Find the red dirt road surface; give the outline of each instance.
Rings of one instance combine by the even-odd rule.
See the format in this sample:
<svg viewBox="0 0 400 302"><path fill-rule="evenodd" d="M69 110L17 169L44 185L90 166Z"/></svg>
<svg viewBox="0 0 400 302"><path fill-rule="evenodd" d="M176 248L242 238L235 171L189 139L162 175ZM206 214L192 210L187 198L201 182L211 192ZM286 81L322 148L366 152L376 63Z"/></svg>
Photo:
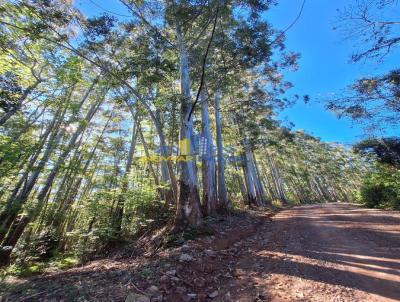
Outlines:
<svg viewBox="0 0 400 302"><path fill-rule="evenodd" d="M3 283L8 287L0 290L0 301L98 301L135 302L139 301L178 302L228 302L235 301L246 302L269 301L277 302L286 301L360 302L377 301L400 301L400 213L367 209L349 204L338 203L301 206L282 211L270 219L268 213L248 211L216 221L211 225L216 235L203 237L187 242L183 246L132 257L132 249L128 248L126 253L99 260L62 272L56 272L24 280L9 280ZM144 300L133 298L140 294Z"/></svg>
<svg viewBox="0 0 400 302"><path fill-rule="evenodd" d="M228 291L233 301L400 301L400 216L398 212L388 212L361 208L352 205L337 203L296 207L282 212L275 216L272 224L264 225L258 233L244 244L243 248L247 248L248 252L239 259L235 267L235 281L228 285L232 290ZM221 297L220 302L228 300Z"/></svg>

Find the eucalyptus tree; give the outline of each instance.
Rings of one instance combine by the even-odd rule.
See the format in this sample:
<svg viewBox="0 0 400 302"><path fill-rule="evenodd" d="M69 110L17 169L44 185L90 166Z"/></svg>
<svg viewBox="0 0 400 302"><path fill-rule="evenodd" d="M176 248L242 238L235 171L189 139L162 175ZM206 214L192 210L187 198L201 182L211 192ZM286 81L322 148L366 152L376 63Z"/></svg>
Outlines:
<svg viewBox="0 0 400 302"><path fill-rule="evenodd" d="M26 0L23 6L33 12L45 29L49 29L54 36L47 39L83 58L126 88L145 108L156 126L162 143L164 139L160 123L153 111L149 102L155 99L151 97L154 87L149 91L148 85L139 85L147 82L141 80L148 78L156 82L155 76L160 68L155 68L167 60L157 61L157 58L162 58L170 46L179 60L179 66L181 82L181 144L192 146L192 123L193 109L203 85L208 57L216 32L220 30L220 49L229 49L231 56L230 68L236 67L249 68L259 67L261 61L268 59L271 53L268 45L269 29L261 20L261 13L268 9L269 2L221 4L217 2L206 5L202 3L167 3L160 6L152 6L152 2L136 3L124 2L132 13L134 22L127 25L121 39L113 38L113 21L107 17L86 20L76 12L69 12L69 21L80 26L84 35L83 48L75 48L50 22L46 22L44 14L49 8L44 4L33 4ZM180 163L180 201L177 205L177 222L187 220L192 224L198 224L200 220L200 206L197 184L197 175L194 162L187 160ZM190 101L191 88L190 81L191 76L200 82L195 102ZM142 29L148 34L134 39L133 49L129 39L132 29ZM168 167L173 189L177 192L171 167ZM243 8L243 15L237 16L232 12L239 6ZM124 56L128 45L135 55ZM202 60L193 60L195 54L203 52ZM147 68L144 70L131 68L132 63ZM251 18L244 20L245 11L251 12ZM152 14L157 14L151 23L147 17ZM194 26L190 25L190 18L195 18ZM195 33L194 37L206 37L206 39L192 38L191 33ZM132 77L136 80L135 85L129 82ZM150 43L134 44L144 40ZM209 38L202 33L209 31ZM105 44L109 45L108 49L100 46ZM138 45L149 45L141 49ZM149 51L150 47L156 47L154 51ZM147 59L150 55L154 55L151 60ZM226 44L229 37L233 38ZM157 22L163 19L167 22ZM142 95L149 95L149 98Z"/></svg>
<svg viewBox="0 0 400 302"><path fill-rule="evenodd" d="M220 107L220 100L221 96L218 90L215 94L215 122L217 150L217 160L218 164L217 171L217 186L218 200L220 204L222 209L228 209L231 205L228 200L225 179L225 164L223 150L222 125L222 121Z"/></svg>
<svg viewBox="0 0 400 302"><path fill-rule="evenodd" d="M48 162L63 138L67 138L67 142L59 155L55 157L54 162L39 191L35 198L36 204L33 212L28 214L29 219L24 220L25 226L34 217L38 214L47 198L54 181L60 170L61 166L67 159L78 142L82 142L79 139L83 134L91 120L94 116L102 103L104 99L104 88L100 90L91 101L91 104L85 104L98 81L94 81L86 90L82 97L77 100L77 108L79 113L76 117L73 113L65 122L64 117L69 106L68 102L66 102L65 109L61 110L62 114L57 127L54 128L47 144L47 146L40 161L28 179L25 175L26 181L22 189L15 188L13 194L8 197L6 208L1 212L3 232L8 234L3 240L3 246L10 246L9 242L16 242L21 234L19 231L15 234L9 230L13 222L24 204L28 199L40 176ZM75 123L78 123L75 130L68 136L68 128ZM24 226L20 224L18 228L24 230ZM85 111L84 115L80 116Z"/></svg>
<svg viewBox="0 0 400 302"><path fill-rule="evenodd" d="M253 68L261 64L263 60L268 60L271 53L268 46L268 40L270 36L269 27L264 24L261 19L261 14L267 10L270 3L269 1L253 3L234 2L224 3L217 1L208 3L198 2L168 2L159 6L150 1L139 4L134 2L123 1L135 15L139 17L150 32L160 34L162 39L166 39L171 42L178 55L181 92L181 111L180 144L188 148L193 147L193 113L205 83L209 78L209 70L214 68L214 63L221 59L214 55L224 49L230 52L229 59L234 59L229 63L230 71L234 67ZM186 221L192 224L198 224L201 219L199 191L195 162L191 158L191 153L181 149L181 154L186 160L180 162L180 187L177 208L176 223L180 224ZM156 24L152 24L149 17L154 15L166 21L161 29ZM196 97L193 102L191 96L191 80L197 80ZM242 13L238 15L234 13L240 6ZM173 37L166 37L166 33L175 33ZM247 14L251 15L251 18L243 18Z"/></svg>
<svg viewBox="0 0 400 302"><path fill-rule="evenodd" d="M290 103L281 95L292 86L282 78L282 69L296 68L297 55L285 50L281 33L277 32L266 21L266 12L273 1L141 1L121 1L131 15L128 19L118 20L108 15L87 18L67 1L23 1L8 1L1 9L0 30L13 38L9 43L0 43L1 55L6 60L0 71L5 88L2 97L4 122L1 129L0 158L3 185L0 197L1 209L1 248L3 259L7 261L14 246L51 233L60 250L74 248L93 239L99 247L116 238L120 239L147 226L148 220L168 217L175 222L175 229L199 225L204 215L213 215L229 210L233 202L240 200L251 206L269 206L273 200L306 202L348 198L359 181L359 167L349 165L352 154L340 147L324 143L303 133L293 133L274 120L276 112ZM201 137L201 157L197 152L197 131ZM354 174L348 182L340 177ZM227 150L235 154L229 158Z"/></svg>
<svg viewBox="0 0 400 302"><path fill-rule="evenodd" d="M35 59L31 51L37 51L37 55L42 55L41 61L48 55L46 66L49 66L47 73L54 76L53 81L47 81L50 87L45 87L56 90L48 92L42 88L39 92L40 98L31 94L29 100L30 106L35 105L39 107L44 107L42 114L42 121L35 118L31 121L29 126L24 126L26 132L29 133L28 129L31 128L30 132L37 141L33 146L25 161L23 158L19 166L20 172L14 186L11 191L7 196L4 207L1 213L2 228L0 233L0 237L3 241L1 246L9 246L11 241L14 245L29 220L24 218L24 222L18 224L17 235L13 234L13 229L12 225L29 197L49 161L52 157L59 144L64 138L70 123L74 122L75 110L79 110L86 98L80 101L74 100L73 96L78 82L80 73L79 66L79 62L71 60L60 63L50 58L55 50L45 46L39 49L40 43L30 43L23 37L25 47L32 55L32 60ZM49 180L37 198L42 203L53 180ZM18 141L26 135L17 134L19 135L11 135L11 139ZM37 111L28 106L27 115L34 114ZM58 170L63 159L59 159L59 163L54 167L53 172ZM4 55L8 56L11 52L3 47ZM19 77L24 75L23 70L19 70ZM6 123L3 133L6 133L8 127ZM65 123L63 119L68 117L69 122ZM49 179L53 177L50 173Z"/></svg>
<svg viewBox="0 0 400 302"><path fill-rule="evenodd" d="M202 166L203 190L203 202L205 209L206 214L211 215L215 215L217 210L217 184L215 176L216 176L216 168L214 148L211 130L210 127L208 101L205 94L203 89L200 96L200 99L202 123L202 148L201 152Z"/></svg>
<svg viewBox="0 0 400 302"><path fill-rule="evenodd" d="M140 134L143 143L144 143L143 136L140 127L140 120L139 111L135 111L131 106L130 109L132 115L132 119L133 123L131 133L132 131L131 142L130 140L128 155L126 161L124 172L122 179L121 191L117 201L116 209L116 213L112 216L113 222L113 226L116 231L121 231L124 207L126 195L128 188L128 179L132 166L138 135Z"/></svg>

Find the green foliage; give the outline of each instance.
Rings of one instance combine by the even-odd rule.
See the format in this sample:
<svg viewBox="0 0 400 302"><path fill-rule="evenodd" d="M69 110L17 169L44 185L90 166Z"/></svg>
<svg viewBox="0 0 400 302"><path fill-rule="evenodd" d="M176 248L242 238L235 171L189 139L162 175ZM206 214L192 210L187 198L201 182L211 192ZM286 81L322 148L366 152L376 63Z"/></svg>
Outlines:
<svg viewBox="0 0 400 302"><path fill-rule="evenodd" d="M7 217L3 232L13 239L1 242L18 242L12 253L15 266L10 267L10 274L28 275L54 268L64 268L106 253L119 242L133 239L158 227L162 227L176 215L173 197L175 176L183 171L175 161L167 169L158 162L141 162L146 142L150 155L155 155L164 143L174 156L183 127L187 127L183 114L192 102L182 98L181 70L188 69L194 92L200 85L207 90L210 113L215 109L212 100L220 91L222 134L225 147L232 147L238 162L228 162L225 168L226 186L233 208L246 207L251 185L260 179L259 193L268 205L285 206L291 201L303 202L345 199L358 186L363 170L363 163L348 150L340 146L324 143L310 135L284 128L272 118L289 102L281 95L292 86L282 79L283 70L295 67L299 55L284 51L283 38L264 19L264 13L273 1L242 1L225 3L196 1L162 5L152 0L141 1L139 5L126 1L133 13L131 20L117 20L106 15L88 18L73 8L70 0L11 2L0 14L10 25L2 24L0 31L0 110L11 114L3 123L0 135L0 216ZM205 228L189 228L167 238L165 245L176 245L203 235L212 235L212 230ZM195 130L200 132L199 103L193 111ZM176 39L176 23L181 23L183 45ZM254 153L254 168L246 172L246 162ZM181 66L184 47L188 53L188 66ZM183 201L186 215L189 211L188 200L198 200L196 195ZM210 117L212 136L216 136L214 119ZM206 187L199 182L197 190L189 190L192 195ZM140 120L143 138L136 132ZM200 179L201 169L194 169L196 178ZM73 252L72 256L62 256L60 252ZM194 156L194 165L198 165L200 156ZM242 147L247 139L251 150ZM183 175L176 186L185 181ZM242 155L245 150L248 158L244 160ZM204 218L206 226L211 219Z"/></svg>
<svg viewBox="0 0 400 302"><path fill-rule="evenodd" d="M64 270L75 266L79 263L79 259L73 254L62 255L55 258L50 262L52 264L51 267L55 267L59 269Z"/></svg>
<svg viewBox="0 0 400 302"><path fill-rule="evenodd" d="M79 219L79 223L74 231L66 233L66 249L74 251L80 261L85 262L97 255L104 253L110 246L135 234L140 230L164 223L173 213L173 208L157 198L157 188L146 178L138 178L134 180L137 187L128 189L126 192L122 192L121 188L110 190L100 190L88 199L84 201L83 205L79 207L80 212ZM125 199L124 216L122 223L122 232L117 232L112 224L112 219L110 216L110 207L114 206L119 198Z"/></svg>
<svg viewBox="0 0 400 302"><path fill-rule="evenodd" d="M375 155L378 161L383 164L387 164L392 166L396 166L400 167L400 138L394 137L389 137L391 138L368 139L360 142L354 146L355 151L360 153L364 155Z"/></svg>
<svg viewBox="0 0 400 302"><path fill-rule="evenodd" d="M87 19L86 30L86 35L92 40L97 40L100 38L98 37L106 36L110 34L113 27L114 26L115 18L107 15L108 14L105 14L99 17L94 17Z"/></svg>
<svg viewBox="0 0 400 302"><path fill-rule="evenodd" d="M3 186L6 182L4 179L6 177L12 177L18 170L18 165L21 161L26 159L31 153L35 146L32 136L30 131L21 136L19 140L15 141L12 137L14 133L18 133L18 130L21 129L21 125L18 123L13 123L14 130L9 133L0 133L0 159L1 163L0 170L0 179L3 179Z"/></svg>
<svg viewBox="0 0 400 302"><path fill-rule="evenodd" d="M49 272L57 270L65 270L75 266L79 263L79 259L73 254L59 254L55 256L55 257L48 261L33 261L21 263L15 263L7 267L0 271L0 279L3 279L7 276L24 277L28 277L46 272Z"/></svg>
<svg viewBox="0 0 400 302"><path fill-rule="evenodd" d="M126 216L123 223L127 232L128 233L133 234L142 228L167 220L173 214L174 208L163 201L158 200L155 189L148 186L146 190L130 190L126 192Z"/></svg>
<svg viewBox="0 0 400 302"><path fill-rule="evenodd" d="M78 57L75 56L71 56L66 59L57 70L56 73L57 78L60 82L67 83L75 83L79 82L82 78L82 70L84 65L82 59Z"/></svg>
<svg viewBox="0 0 400 302"><path fill-rule="evenodd" d="M0 108L5 112L18 109L18 100L22 93L22 87L19 85L17 76L11 71L7 71L4 75L0 75L0 88L1 86L0 95Z"/></svg>
<svg viewBox="0 0 400 302"><path fill-rule="evenodd" d="M30 264L19 265L17 264L13 264L8 267L0 272L0 278L3 278L2 279L7 276L26 277L28 277L37 274L43 273L45 269L46 265L43 263L32 263Z"/></svg>
<svg viewBox="0 0 400 302"><path fill-rule="evenodd" d="M74 243L68 248L72 249L80 262L85 263L93 257L105 252L105 249L109 246L110 242L116 242L118 239L115 234L115 230L110 227L98 227L89 232L82 230L78 230L72 233L67 234L67 239Z"/></svg>
<svg viewBox="0 0 400 302"><path fill-rule="evenodd" d="M272 204L273 207L280 209L284 208L284 203L283 205L282 201L278 200L272 200L271 204Z"/></svg>
<svg viewBox="0 0 400 302"><path fill-rule="evenodd" d="M327 108L335 112L340 116L346 116L351 118L355 121L367 126L369 131L388 130L391 125L395 129L399 126L400 72L397 65L393 65L391 71L378 75L369 75L357 80L346 88L340 96L329 100ZM400 44L400 39L397 22L392 22L392 12L399 9L399 2L394 0L387 0L365 1L357 0L355 5L349 4L346 8L339 10L337 24L346 39L350 38L357 46L357 52L352 54L351 59L354 63L370 59L374 64L383 62ZM379 22L372 22L379 18Z"/></svg>
<svg viewBox="0 0 400 302"><path fill-rule="evenodd" d="M43 266L43 262L47 262L57 256L57 249L59 241L55 231L51 229L45 229L39 233L35 233L22 240L19 243L16 247L13 252L13 263L22 269L28 269L27 274L31 270L29 265L34 264L39 267ZM31 227L35 226L32 223Z"/></svg>
<svg viewBox="0 0 400 302"><path fill-rule="evenodd" d="M377 208L394 209L400 209L400 170L394 168L386 165L379 165L376 171L372 172L368 175L366 177L360 191L360 201L369 207Z"/></svg>

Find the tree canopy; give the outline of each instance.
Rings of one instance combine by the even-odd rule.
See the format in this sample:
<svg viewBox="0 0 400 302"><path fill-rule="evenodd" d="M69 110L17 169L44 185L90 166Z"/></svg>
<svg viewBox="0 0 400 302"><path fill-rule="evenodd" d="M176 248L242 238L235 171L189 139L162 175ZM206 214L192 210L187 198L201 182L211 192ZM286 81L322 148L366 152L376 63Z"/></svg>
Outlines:
<svg viewBox="0 0 400 302"><path fill-rule="evenodd" d="M14 261L43 260L56 254L72 252L85 260L120 240L130 240L157 227L168 226L168 231L177 232L201 225L206 218L226 214L241 208L273 209L278 206L316 202L352 201L360 187L363 175L371 169L371 164L359 154L339 144L324 142L309 134L287 128L277 118L277 114L293 102L284 95L293 85L284 78L283 73L297 69L298 54L285 48L284 33L277 30L268 21L268 10L275 2L270 0L154 1L121 0L129 15L120 19L107 13L88 18L68 0L20 0L2 2L0 9L0 244L2 265ZM360 82L359 96L383 93L391 100L398 100L398 82L395 73L372 82ZM392 106L394 115L397 108L395 103L385 100L385 106Z"/></svg>

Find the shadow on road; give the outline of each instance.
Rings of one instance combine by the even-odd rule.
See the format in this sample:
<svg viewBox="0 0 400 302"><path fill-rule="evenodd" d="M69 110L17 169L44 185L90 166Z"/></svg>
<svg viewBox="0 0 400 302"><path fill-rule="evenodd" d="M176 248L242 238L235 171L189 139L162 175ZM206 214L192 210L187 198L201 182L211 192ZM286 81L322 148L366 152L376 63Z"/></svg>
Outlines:
<svg viewBox="0 0 400 302"><path fill-rule="evenodd" d="M239 284L250 283L255 287L260 286L259 276L266 273L274 275L277 283L286 282L287 278L279 276L290 276L300 279L310 280L330 285L337 285L400 301L400 213L365 209L346 204L331 204L327 206L314 205L299 207L281 213L274 218L274 222L268 232L270 236L267 243L262 244L251 250L252 257L242 261L238 266L246 278L241 280ZM288 283L281 291L291 291ZM269 296L273 296L273 290L269 290Z"/></svg>

